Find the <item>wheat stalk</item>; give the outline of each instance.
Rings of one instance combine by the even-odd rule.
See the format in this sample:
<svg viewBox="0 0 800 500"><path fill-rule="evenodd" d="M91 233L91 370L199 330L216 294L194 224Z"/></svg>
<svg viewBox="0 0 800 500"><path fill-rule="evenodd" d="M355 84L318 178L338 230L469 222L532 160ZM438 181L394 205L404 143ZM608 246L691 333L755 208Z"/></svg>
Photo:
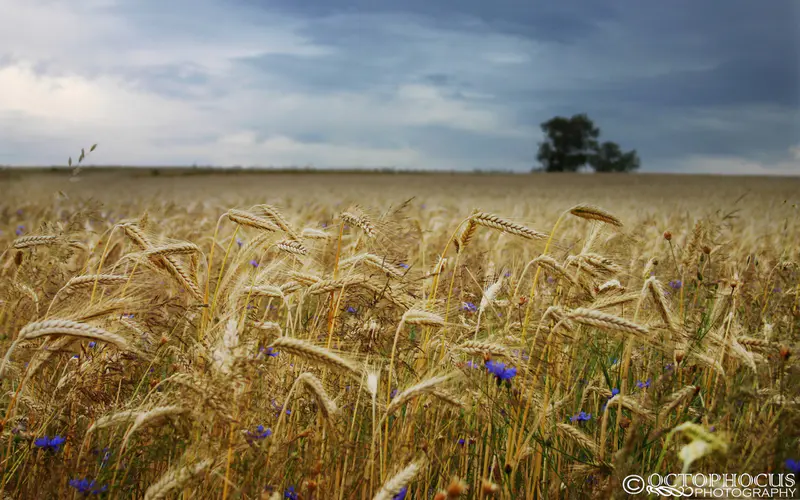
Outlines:
<svg viewBox="0 0 800 500"><path fill-rule="evenodd" d="M506 347L500 344L484 341L470 340L459 345L459 349L469 354L489 354L493 356L507 356L508 352Z"/></svg>
<svg viewBox="0 0 800 500"><path fill-rule="evenodd" d="M302 374L298 377L311 391L317 399L320 408L325 418L330 421L333 416L337 414L338 410L336 403L332 400L323 387L321 382L312 373L307 372Z"/></svg>
<svg viewBox="0 0 800 500"><path fill-rule="evenodd" d="M259 205L259 207L265 216L273 222L293 240L299 240L300 236L292 227L276 207L269 205Z"/></svg>
<svg viewBox="0 0 800 500"><path fill-rule="evenodd" d="M168 471L155 483L150 486L146 491L144 496L144 500L159 500L165 498L171 491L184 488L192 481L205 472L214 462L210 459L205 459L195 464L176 466Z"/></svg>
<svg viewBox="0 0 800 500"><path fill-rule="evenodd" d="M519 224L504 219L494 214L483 212L477 212L471 216L470 220L477 224L528 239L546 239L547 235L528 228Z"/></svg>
<svg viewBox="0 0 800 500"><path fill-rule="evenodd" d="M145 256L149 258L171 255L187 255L201 252L198 246L190 242L179 242L181 243L176 243L148 249L144 253Z"/></svg>
<svg viewBox="0 0 800 500"><path fill-rule="evenodd" d="M29 235L31 236L26 236L15 239L12 244L13 248L18 249L30 248L36 246L51 245L59 242L59 237L55 235Z"/></svg>
<svg viewBox="0 0 800 500"><path fill-rule="evenodd" d="M258 216L246 211L234 209L230 209L226 214L229 220L242 226L246 226L265 231L274 232L280 229L279 228L266 219Z"/></svg>
<svg viewBox="0 0 800 500"><path fill-rule="evenodd" d="M386 408L384 418L386 418L410 400L422 394L433 392L442 384L461 376L461 372L451 372L451 373L427 379L420 382L406 389L394 397Z"/></svg>
<svg viewBox="0 0 800 500"><path fill-rule="evenodd" d="M575 308L567 316L568 319L577 323L612 331L618 331L637 335L646 336L649 332L647 328L643 326L623 318L609 314L596 310L584 308Z"/></svg>
<svg viewBox="0 0 800 500"><path fill-rule="evenodd" d="M564 423L558 423L556 425L557 429L564 435L594 455L598 454L598 448L595 442L588 436L574 426Z"/></svg>
<svg viewBox="0 0 800 500"><path fill-rule="evenodd" d="M340 218L345 222L360 228L370 238L374 239L376 235L375 227L367 216L361 210L355 207L349 211L345 211L340 214Z"/></svg>
<svg viewBox="0 0 800 500"><path fill-rule="evenodd" d="M406 324L413 324L427 326L444 326L444 319L440 316L434 313L420 309L409 309L403 314L402 321Z"/></svg>
<svg viewBox="0 0 800 500"><path fill-rule="evenodd" d="M379 491L372 500L390 500L396 495L417 476L425 464L425 461L422 457L411 462L404 468L398 472L385 482Z"/></svg>
<svg viewBox="0 0 800 500"><path fill-rule="evenodd" d="M123 437L121 447L124 450L127 446L128 441L137 430L148 425L153 425L162 421L190 413L188 409L180 406L171 406L157 407L145 412L139 412L134 421Z"/></svg>
<svg viewBox="0 0 800 500"><path fill-rule="evenodd" d="M362 373L362 367L355 362L339 355L327 349L315 345L303 340L287 337L279 337L272 343L270 347L312 360L331 367L340 369L345 371L356 377L360 378Z"/></svg>
<svg viewBox="0 0 800 500"><path fill-rule="evenodd" d="M622 227L623 225L621 221L615 216L609 212L601 208L590 205L577 205L569 210L569 213L577 217L589 220L596 220L618 227Z"/></svg>
<svg viewBox="0 0 800 500"><path fill-rule="evenodd" d="M276 245L277 248L282 251L290 254L303 256L308 254L308 250L300 241L290 239L286 240L279 241Z"/></svg>

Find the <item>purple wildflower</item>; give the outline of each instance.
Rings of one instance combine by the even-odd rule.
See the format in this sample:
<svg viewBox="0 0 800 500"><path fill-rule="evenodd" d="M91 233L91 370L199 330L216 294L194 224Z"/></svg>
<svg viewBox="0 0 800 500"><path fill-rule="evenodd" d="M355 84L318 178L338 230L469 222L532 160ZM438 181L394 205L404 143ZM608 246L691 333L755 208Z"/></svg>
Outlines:
<svg viewBox="0 0 800 500"><path fill-rule="evenodd" d="M248 430L246 433L246 437L249 441L256 440L261 440L272 435L271 429L267 428L266 429L263 425L259 425L255 427L255 431Z"/></svg>
<svg viewBox="0 0 800 500"><path fill-rule="evenodd" d="M493 374L496 378L499 385L503 380L511 380L517 373L517 367L509 367L508 369L504 363L491 360L487 361L485 365L489 373Z"/></svg>
<svg viewBox="0 0 800 500"><path fill-rule="evenodd" d="M294 486L289 486L289 487L284 493L284 498L290 500L298 500L298 494L295 490Z"/></svg>
<svg viewBox="0 0 800 500"><path fill-rule="evenodd" d="M474 303L470 302L464 302L462 306L462 309L468 312L476 312L478 308L476 307Z"/></svg>
<svg viewBox="0 0 800 500"><path fill-rule="evenodd" d="M579 414L573 415L570 419L571 422L577 422L575 421L582 422L589 421L591 418L591 414L588 414L583 411L582 410Z"/></svg>
<svg viewBox="0 0 800 500"><path fill-rule="evenodd" d="M397 494L392 497L392 500L404 500L408 491L408 487L404 485Z"/></svg>
<svg viewBox="0 0 800 500"><path fill-rule="evenodd" d="M94 495L98 495L107 491L108 485L98 486L95 480L90 480L86 477L81 479L73 479L69 481L69 485L85 496Z"/></svg>
<svg viewBox="0 0 800 500"><path fill-rule="evenodd" d="M58 435L56 435L51 438L44 436L39 438L34 441L34 445L42 449L50 451L56 453L60 450L62 445L65 443L66 439Z"/></svg>
<svg viewBox="0 0 800 500"><path fill-rule="evenodd" d="M249 263L251 263L249 264L255 268L259 267L259 264L257 260L255 259L251 259Z"/></svg>
<svg viewBox="0 0 800 500"><path fill-rule="evenodd" d="M667 284L674 290L679 290L682 286L682 281L680 280L672 280Z"/></svg>
<svg viewBox="0 0 800 500"><path fill-rule="evenodd" d="M15 230L15 234L18 236L22 235L25 229L26 228L22 225L18 225L16 229Z"/></svg>
<svg viewBox="0 0 800 500"><path fill-rule="evenodd" d="M637 381L637 387L641 389L645 389L650 387L651 383L651 379L649 378L645 381Z"/></svg>
<svg viewBox="0 0 800 500"><path fill-rule="evenodd" d="M271 347L264 347L262 346L259 350L259 351L264 353L269 357L277 357L279 353L280 352Z"/></svg>

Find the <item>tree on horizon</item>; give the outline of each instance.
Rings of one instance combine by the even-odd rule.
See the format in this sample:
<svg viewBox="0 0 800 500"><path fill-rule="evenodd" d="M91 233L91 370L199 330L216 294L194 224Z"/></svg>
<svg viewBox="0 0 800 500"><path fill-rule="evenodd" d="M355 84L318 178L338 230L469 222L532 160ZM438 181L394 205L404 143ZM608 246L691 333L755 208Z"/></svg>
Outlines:
<svg viewBox="0 0 800 500"><path fill-rule="evenodd" d="M640 167L640 159L635 149L624 153L617 143L607 141L599 143L600 130L586 114L576 114L569 118L557 116L541 124L541 128L545 135L545 140L539 144L537 159L545 172L575 172L588 165L597 173L616 172L632 172Z"/></svg>

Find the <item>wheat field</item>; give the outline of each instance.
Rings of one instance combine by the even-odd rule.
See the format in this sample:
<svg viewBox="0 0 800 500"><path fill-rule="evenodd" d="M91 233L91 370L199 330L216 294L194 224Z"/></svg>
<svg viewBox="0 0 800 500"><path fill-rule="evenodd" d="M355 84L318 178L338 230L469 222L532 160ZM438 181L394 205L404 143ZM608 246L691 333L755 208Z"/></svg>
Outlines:
<svg viewBox="0 0 800 500"><path fill-rule="evenodd" d="M620 485L629 474L797 472L800 447L800 367L796 355L800 331L800 179L642 175L544 175L293 173L190 174L148 171L58 173L5 171L0 178L0 323L2 400L0 452L2 498L64 498L377 499L518 499L627 498Z"/></svg>

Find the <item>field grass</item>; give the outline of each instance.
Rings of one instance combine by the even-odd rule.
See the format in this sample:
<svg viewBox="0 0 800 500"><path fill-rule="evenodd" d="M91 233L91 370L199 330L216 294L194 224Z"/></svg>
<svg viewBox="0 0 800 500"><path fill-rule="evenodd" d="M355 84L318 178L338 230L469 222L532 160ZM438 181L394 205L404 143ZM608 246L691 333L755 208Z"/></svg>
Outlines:
<svg viewBox="0 0 800 500"><path fill-rule="evenodd" d="M800 451L800 366L796 357L800 328L800 179L647 175L517 175L252 173L154 176L150 170L70 174L4 171L0 181L0 343L3 352L0 478L3 498L181 498L266 499L627 498L620 485L631 474L796 472Z"/></svg>

